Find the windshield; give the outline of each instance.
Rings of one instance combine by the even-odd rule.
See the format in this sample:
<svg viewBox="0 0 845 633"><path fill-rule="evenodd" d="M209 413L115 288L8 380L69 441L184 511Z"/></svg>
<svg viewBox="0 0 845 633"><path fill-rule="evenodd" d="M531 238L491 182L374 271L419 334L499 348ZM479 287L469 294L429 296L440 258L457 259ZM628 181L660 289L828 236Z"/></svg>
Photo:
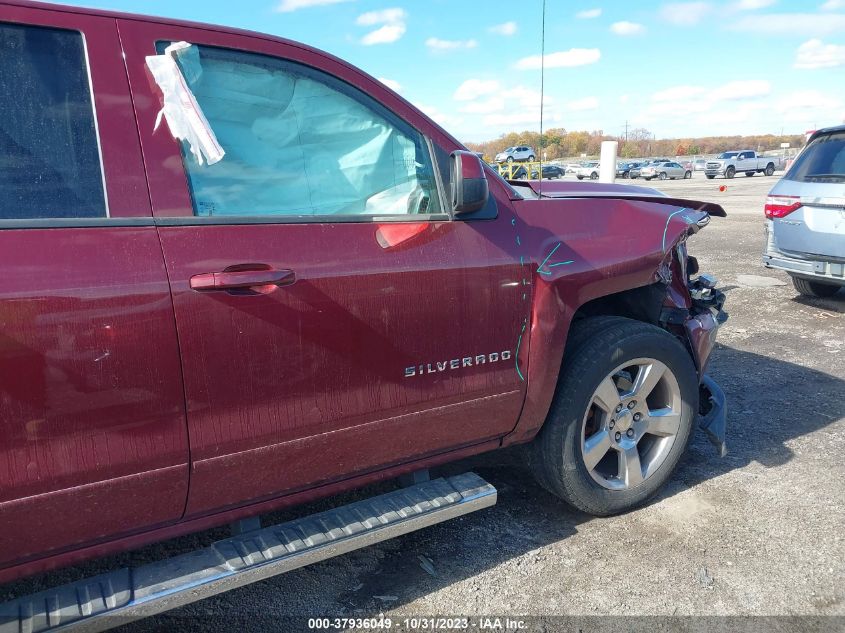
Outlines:
<svg viewBox="0 0 845 633"><path fill-rule="evenodd" d="M739 152L725 152L723 153L718 155L717 158L720 159L729 159L733 158L737 156Z"/></svg>
<svg viewBox="0 0 845 633"><path fill-rule="evenodd" d="M783 178L800 182L845 182L845 131L818 136L810 142L798 157L790 170Z"/></svg>
<svg viewBox="0 0 845 633"><path fill-rule="evenodd" d="M502 151L507 152L511 152L515 150L515 148L513 147L509 147Z"/></svg>

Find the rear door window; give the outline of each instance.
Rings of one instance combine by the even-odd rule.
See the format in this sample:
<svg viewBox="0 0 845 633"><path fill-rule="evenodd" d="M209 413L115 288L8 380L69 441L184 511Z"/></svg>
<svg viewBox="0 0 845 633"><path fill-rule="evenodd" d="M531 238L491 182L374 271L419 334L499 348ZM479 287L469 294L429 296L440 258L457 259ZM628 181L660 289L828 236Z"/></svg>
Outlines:
<svg viewBox="0 0 845 633"><path fill-rule="evenodd" d="M833 133L822 135L813 140L801 153L795 161L792 167L784 177L786 179L801 182L845 182L845 130Z"/></svg>
<svg viewBox="0 0 845 633"><path fill-rule="evenodd" d="M84 39L80 32L44 27L0 23L0 219L63 218L94 218L107 216L103 176Z"/></svg>

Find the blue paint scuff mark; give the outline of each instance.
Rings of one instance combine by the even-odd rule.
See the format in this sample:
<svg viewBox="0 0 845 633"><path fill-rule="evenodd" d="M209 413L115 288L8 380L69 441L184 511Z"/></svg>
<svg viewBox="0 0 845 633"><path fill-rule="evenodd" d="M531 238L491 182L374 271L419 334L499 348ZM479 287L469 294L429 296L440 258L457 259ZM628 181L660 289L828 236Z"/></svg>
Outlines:
<svg viewBox="0 0 845 633"><path fill-rule="evenodd" d="M666 237L670 220L676 215L681 213L687 210L687 208L682 208L670 214L667 218L663 233L662 244L661 249L664 253L666 249L665 244Z"/></svg>
<svg viewBox="0 0 845 633"><path fill-rule="evenodd" d="M552 264L546 265L549 260L563 243L558 242L544 259L538 268L538 273L545 275L551 275L552 271L543 269L544 267L549 268L560 266L569 265L575 262L573 260L569 260L561 262L557 262Z"/></svg>

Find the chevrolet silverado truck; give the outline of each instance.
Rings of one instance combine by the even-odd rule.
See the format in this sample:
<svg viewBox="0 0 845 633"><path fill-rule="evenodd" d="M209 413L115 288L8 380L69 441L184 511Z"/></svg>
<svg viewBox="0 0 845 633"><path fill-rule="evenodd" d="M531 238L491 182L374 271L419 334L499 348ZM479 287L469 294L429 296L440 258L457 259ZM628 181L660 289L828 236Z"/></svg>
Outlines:
<svg viewBox="0 0 845 633"><path fill-rule="evenodd" d="M706 371L720 321L724 296L687 251L687 239L724 211L716 204L667 197L655 190L630 186L505 181L413 105L372 77L331 55L285 39L220 27L23 1L0 1L0 413L0 583L213 527L230 524L233 535L203 549L132 568L119 568L0 604L0 630L103 629L493 505L497 491L475 473L430 479L429 468L487 451L520 444L541 485L576 508L603 517L647 503L669 479L698 426L724 451L725 397ZM396 477L396 490L287 523L261 526L259 514Z"/></svg>
<svg viewBox="0 0 845 633"><path fill-rule="evenodd" d="M758 156L756 152L752 150L722 152L716 158L707 161L705 167L705 174L708 179L713 179L718 175L731 180L737 173L744 172L747 177L753 176L757 173L762 173L768 176L772 176L777 168L780 168L781 158Z"/></svg>

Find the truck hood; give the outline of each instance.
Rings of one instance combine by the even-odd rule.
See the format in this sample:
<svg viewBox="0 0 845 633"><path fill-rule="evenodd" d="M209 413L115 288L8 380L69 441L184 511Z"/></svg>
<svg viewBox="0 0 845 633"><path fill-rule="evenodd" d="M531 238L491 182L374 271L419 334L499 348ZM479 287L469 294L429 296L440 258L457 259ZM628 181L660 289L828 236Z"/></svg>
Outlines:
<svg viewBox="0 0 845 633"><path fill-rule="evenodd" d="M679 207L708 214L712 216L726 217L726 213L720 205L713 203L682 198L670 197L655 189L633 185L580 183L568 182L531 181L525 182L521 180L520 185L527 184L538 198L550 198L555 199L570 198L624 199L656 203L673 207Z"/></svg>

